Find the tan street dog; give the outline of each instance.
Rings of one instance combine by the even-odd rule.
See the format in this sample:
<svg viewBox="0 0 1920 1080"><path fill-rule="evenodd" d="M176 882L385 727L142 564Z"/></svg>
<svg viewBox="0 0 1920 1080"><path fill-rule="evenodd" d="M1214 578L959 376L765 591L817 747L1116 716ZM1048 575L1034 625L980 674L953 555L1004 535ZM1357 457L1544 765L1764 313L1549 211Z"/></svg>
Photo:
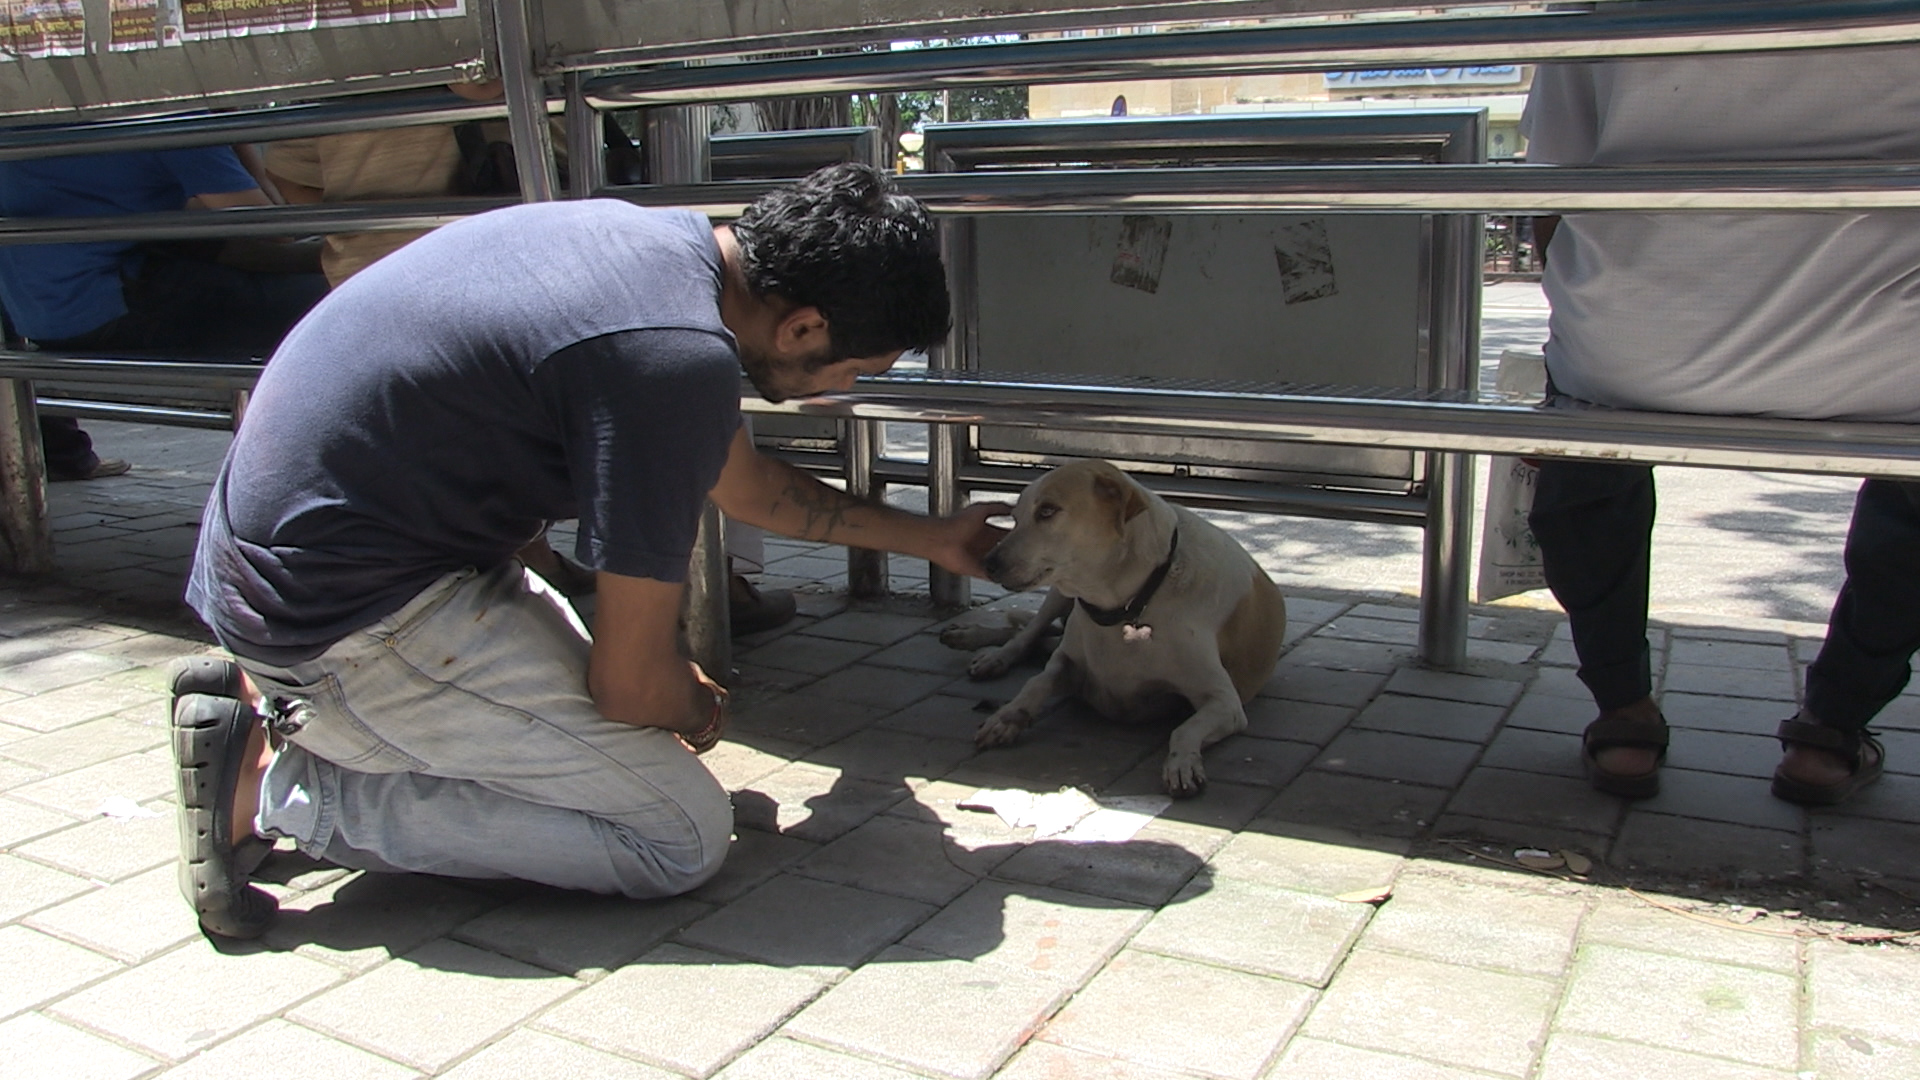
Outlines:
<svg viewBox="0 0 1920 1080"><path fill-rule="evenodd" d="M1163 776L1166 790L1176 796L1195 796L1205 785L1202 748L1246 728L1245 706L1269 677L1282 647L1287 617L1281 592L1248 552L1222 530L1185 508L1172 505L1105 461L1081 461L1053 470L1029 485L1017 500L1014 529L983 559L995 582L1014 590L1052 587L1038 615L1003 645L976 653L970 671L975 678L995 678L1033 650L1053 622L1066 615L1065 634L1043 670L980 727L975 740L982 748L1016 740L1057 693L1076 694L1108 719L1129 723L1166 722L1191 714L1172 734Z"/></svg>

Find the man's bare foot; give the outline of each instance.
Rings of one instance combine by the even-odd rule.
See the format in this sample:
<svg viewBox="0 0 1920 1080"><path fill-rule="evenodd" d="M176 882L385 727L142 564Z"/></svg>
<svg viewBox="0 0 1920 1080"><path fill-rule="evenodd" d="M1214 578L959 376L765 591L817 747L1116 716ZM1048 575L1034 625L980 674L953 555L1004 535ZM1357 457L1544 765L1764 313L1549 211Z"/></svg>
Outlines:
<svg viewBox="0 0 1920 1080"><path fill-rule="evenodd" d="M1778 771L1798 782L1822 786L1838 784L1848 779L1853 774L1846 760L1836 753L1818 748L1795 744L1785 750Z"/></svg>

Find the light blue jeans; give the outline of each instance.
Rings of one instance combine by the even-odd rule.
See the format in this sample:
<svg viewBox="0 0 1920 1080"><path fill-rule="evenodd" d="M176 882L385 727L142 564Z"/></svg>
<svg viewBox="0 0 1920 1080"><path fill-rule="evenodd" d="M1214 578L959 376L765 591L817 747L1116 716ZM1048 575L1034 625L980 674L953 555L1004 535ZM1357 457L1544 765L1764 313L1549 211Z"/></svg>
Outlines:
<svg viewBox="0 0 1920 1080"><path fill-rule="evenodd" d="M268 700L301 699L311 704L311 717L285 744L264 777L257 827L266 836L290 837L310 856L354 868L538 881L555 886L638 897L671 896L699 886L717 871L727 851L733 820L729 797L711 773L670 732L606 720L587 694L590 636L567 601L515 561L496 570L450 573L388 618L339 642L313 661L285 669L241 661Z"/></svg>

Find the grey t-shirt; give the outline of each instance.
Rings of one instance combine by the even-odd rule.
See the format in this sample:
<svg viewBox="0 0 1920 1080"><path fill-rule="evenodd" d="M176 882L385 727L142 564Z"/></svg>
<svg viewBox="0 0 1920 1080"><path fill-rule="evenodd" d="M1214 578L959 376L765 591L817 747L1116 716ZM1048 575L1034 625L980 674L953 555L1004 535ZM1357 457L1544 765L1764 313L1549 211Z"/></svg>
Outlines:
<svg viewBox="0 0 1920 1080"><path fill-rule="evenodd" d="M450 224L369 267L338 288L290 333L267 366L208 501L186 598L226 646L240 656L282 666L313 658L338 639L389 614L448 571L498 565L553 520L579 518L578 559L592 568L664 581L683 581L703 501L717 479L739 422L740 368L731 336L720 320L721 259L708 220L692 212L647 210L609 199L512 207Z"/></svg>
<svg viewBox="0 0 1920 1080"><path fill-rule="evenodd" d="M1546 360L1556 388L1578 398L1616 407L1698 413L1920 422L1920 377L1915 377L1915 339L1920 330L1920 211L1882 210L1864 213L1583 213L1566 215L1551 242L1543 284L1552 309ZM1553 64L1537 68L1523 123L1530 161L1569 165L1906 160L1920 157L1920 46L1899 46Z"/></svg>

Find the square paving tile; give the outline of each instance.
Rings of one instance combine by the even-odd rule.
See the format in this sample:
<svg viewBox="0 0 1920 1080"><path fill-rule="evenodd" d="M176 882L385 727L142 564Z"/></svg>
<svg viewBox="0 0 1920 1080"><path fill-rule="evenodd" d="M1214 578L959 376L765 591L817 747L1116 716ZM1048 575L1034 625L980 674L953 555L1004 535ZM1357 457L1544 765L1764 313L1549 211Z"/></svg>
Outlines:
<svg viewBox="0 0 1920 1080"><path fill-rule="evenodd" d="M922 1080L919 1076L890 1066L782 1037L774 1037L761 1042L717 1075L717 1080L797 1080L808 1077L831 1078L835 1080Z"/></svg>
<svg viewBox="0 0 1920 1080"><path fill-rule="evenodd" d="M712 912L712 905L682 897L654 900L636 900L553 889L542 889L459 925L451 934L457 939L548 970L578 977L592 977L621 968L686 925Z"/></svg>
<svg viewBox="0 0 1920 1080"><path fill-rule="evenodd" d="M576 981L470 946L444 939L433 941L286 1012L290 1020L424 1071L435 1071L506 1034L536 1012L580 987Z"/></svg>
<svg viewBox="0 0 1920 1080"><path fill-rule="evenodd" d="M1363 835L1330 828L1258 824L1234 837L1210 859L1214 879L1233 879L1260 883L1329 898L1356 890L1389 887L1405 865L1405 842Z"/></svg>
<svg viewBox="0 0 1920 1080"><path fill-rule="evenodd" d="M20 925L0 926L0 1017L6 1017L41 1004L118 970L122 965L102 955Z"/></svg>
<svg viewBox="0 0 1920 1080"><path fill-rule="evenodd" d="M1384 689L1389 694L1410 695L1495 706L1511 706L1524 690L1523 684L1513 680L1493 678L1471 674L1423 669L1400 669L1393 673Z"/></svg>
<svg viewBox="0 0 1920 1080"><path fill-rule="evenodd" d="M1670 748L1668 766L1662 770L1661 789L1656 797L1636 802L1634 810L1772 829L1798 835L1805 829L1807 812L1802 808L1770 796L1770 769L1766 778L1697 771L1673 767Z"/></svg>
<svg viewBox="0 0 1920 1080"><path fill-rule="evenodd" d="M1447 805L1448 812L1484 818L1596 833L1610 832L1621 812L1621 800L1594 790L1585 780L1482 766L1472 771Z"/></svg>
<svg viewBox="0 0 1920 1080"><path fill-rule="evenodd" d="M676 1072L706 1077L764 1037L827 988L819 973L734 961L701 951L670 944L658 948L545 1012L533 1025L540 1030L604 1050L638 1058Z"/></svg>
<svg viewBox="0 0 1920 1080"><path fill-rule="evenodd" d="M1591 1080L1598 1077L1684 1077L1688 1080L1791 1080L1796 1074L1628 1042L1573 1034L1557 1034L1549 1039L1538 1076L1539 1080Z"/></svg>
<svg viewBox="0 0 1920 1080"><path fill-rule="evenodd" d="M103 980L48 1007L46 1012L93 1029L166 1058L178 1060L258 1022L342 979L338 969L289 953L260 952L247 957L244 992L182 994L181 987L235 987L231 961L203 942L195 942Z"/></svg>
<svg viewBox="0 0 1920 1080"><path fill-rule="evenodd" d="M1489 705L1388 693L1383 693L1357 714L1350 730L1388 731L1473 742L1484 742L1493 734L1505 713L1504 706Z"/></svg>
<svg viewBox="0 0 1920 1080"><path fill-rule="evenodd" d="M1558 996L1558 983L1554 981L1360 949L1354 950L1302 1029L1303 1036L1517 1077L1525 1074L1541 1045Z"/></svg>
<svg viewBox="0 0 1920 1080"><path fill-rule="evenodd" d="M1157 906L1167 901L1198 873L1203 873L1206 858L1226 840L1222 832L1178 823L1155 821L1127 842L1074 844L1060 841L1039 841L1027 845L995 870L996 877L1107 897L1132 903Z"/></svg>
<svg viewBox="0 0 1920 1080"><path fill-rule="evenodd" d="M679 1074L594 1049L572 1041L530 1030L520 1030L491 1045L442 1075L447 1080L528 1080L539 1077L577 1077L595 1080L678 1080Z"/></svg>
<svg viewBox="0 0 1920 1080"><path fill-rule="evenodd" d="M1387 680L1386 672L1337 670L1289 660L1280 663L1261 691L1261 696L1357 708L1369 702Z"/></svg>
<svg viewBox="0 0 1920 1080"><path fill-rule="evenodd" d="M1509 724L1494 737L1481 761L1486 766L1581 779L1585 776L1581 760L1582 739L1577 735L1513 726Z"/></svg>
<svg viewBox="0 0 1920 1080"><path fill-rule="evenodd" d="M1797 980L1787 975L1603 945L1581 948L1556 1025L1562 1031L1598 1035L1631 1035L1637 1042L1783 1070L1797 1067Z"/></svg>
<svg viewBox="0 0 1920 1080"><path fill-rule="evenodd" d="M1313 767L1319 770L1444 787L1454 786L1465 775L1482 748L1478 744L1389 732L1349 729L1334 740L1314 762Z"/></svg>
<svg viewBox="0 0 1920 1080"><path fill-rule="evenodd" d="M964 892L1017 850L1012 844L971 850L949 842L941 824L883 815L870 820L797 863L792 871L801 875L937 905L945 903Z"/></svg>
<svg viewBox="0 0 1920 1080"><path fill-rule="evenodd" d="M1902 1022L1920 1002L1920 974L1909 951L1895 948L1863 948L1822 941L1809 944L1807 992L1812 1025L1820 1028L1852 1032L1877 1040L1889 1040L1920 1046L1911 1025Z"/></svg>
<svg viewBox="0 0 1920 1080"><path fill-rule="evenodd" d="M1242 734L1252 737L1282 739L1324 746L1345 728L1356 713L1351 707L1259 696L1245 706L1249 726Z"/></svg>
<svg viewBox="0 0 1920 1080"><path fill-rule="evenodd" d="M1796 700L1796 691L1791 674L1784 665L1763 670L1681 663L1670 663L1667 667L1664 682L1665 691L1756 699L1790 704Z"/></svg>
<svg viewBox="0 0 1920 1080"><path fill-rule="evenodd" d="M330 1080L414 1080L421 1075L416 1070L283 1020L273 1019L195 1057L162 1075L168 1080L252 1080L260 1074L262 1062L298 1063L300 1071Z"/></svg>
<svg viewBox="0 0 1920 1080"><path fill-rule="evenodd" d="M1361 833L1390 836L1411 836L1421 833L1437 818L1450 792L1444 788L1309 769L1287 786L1253 824L1252 828L1273 831L1266 822L1315 825L1349 829Z"/></svg>
<svg viewBox="0 0 1920 1080"><path fill-rule="evenodd" d="M29 915L26 923L129 963L138 963L200 934L197 921L180 895L176 868L169 864Z"/></svg>
<svg viewBox="0 0 1920 1080"><path fill-rule="evenodd" d="M784 1031L794 1036L921 1071L968 1080L986 1077L1017 1050L1069 995L1073 987L1046 974L1000 965L978 964L895 946L868 963L788 1022Z"/></svg>
<svg viewBox="0 0 1920 1080"><path fill-rule="evenodd" d="M1133 940L1130 947L1324 988L1373 912L1371 905L1347 903L1251 881L1222 877L1191 885L1161 910Z"/></svg>
<svg viewBox="0 0 1920 1080"><path fill-rule="evenodd" d="M1313 1005L1315 992L1299 984L1129 949L1109 964L1040 1034L1043 1040L1096 1055L1176 1070L1202 1063L1207 1074L1233 1079L1258 1077Z"/></svg>
<svg viewBox="0 0 1920 1080"><path fill-rule="evenodd" d="M783 874L683 931L677 939L685 945L781 966L851 967L859 964L928 918L936 909L927 904L788 874Z"/></svg>
<svg viewBox="0 0 1920 1080"><path fill-rule="evenodd" d="M895 782L905 778L932 779L943 776L961 762L973 758L978 752L970 738L940 738L881 728L870 728L808 753L805 760L841 770L844 775Z"/></svg>
<svg viewBox="0 0 1920 1080"><path fill-rule="evenodd" d="M0 1024L0 1046L9 1047L10 1066L24 1075L95 1080L130 1080L147 1075L160 1064L155 1059L36 1013L27 1013Z"/></svg>
<svg viewBox="0 0 1920 1080"><path fill-rule="evenodd" d="M845 701L870 706L887 711L898 710L934 693L952 681L946 675L861 664L824 676L810 688L809 693L833 701Z"/></svg>
<svg viewBox="0 0 1920 1080"><path fill-rule="evenodd" d="M1671 726L1730 732L1771 738L1780 721L1791 716L1795 710L1793 706L1782 701L1710 694L1670 691L1660 698L1662 711Z"/></svg>
<svg viewBox="0 0 1920 1080"><path fill-rule="evenodd" d="M1799 836L1771 829L1628 810L1608 861L1618 867L1691 875L1709 871L1757 874L1770 877L1786 877L1805 871L1804 843Z"/></svg>
<svg viewBox="0 0 1920 1080"><path fill-rule="evenodd" d="M1151 909L1118 901L1027 884L989 881L976 885L902 940L901 944L925 952L1047 975L1075 986L1085 983L1153 915Z"/></svg>
<svg viewBox="0 0 1920 1080"><path fill-rule="evenodd" d="M776 832L822 843L841 836L909 795L907 787L899 781L884 782L847 776L836 769L805 763L796 763L755 781L750 787L732 793L738 826Z"/></svg>
<svg viewBox="0 0 1920 1080"><path fill-rule="evenodd" d="M1575 935L1587 906L1584 897L1496 887L1480 879L1459 879L1439 872L1403 873L1394 884L1393 895L1377 912L1363 939L1367 948L1408 954L1442 962L1554 978L1564 971L1574 951Z"/></svg>
<svg viewBox="0 0 1920 1080"><path fill-rule="evenodd" d="M1288 1043L1285 1051L1265 1080L1328 1080L1332 1078L1365 1078L1369 1080L1485 1080L1488 1074L1476 1070L1470 1071L1416 1058L1362 1049L1304 1037L1296 1037Z"/></svg>

